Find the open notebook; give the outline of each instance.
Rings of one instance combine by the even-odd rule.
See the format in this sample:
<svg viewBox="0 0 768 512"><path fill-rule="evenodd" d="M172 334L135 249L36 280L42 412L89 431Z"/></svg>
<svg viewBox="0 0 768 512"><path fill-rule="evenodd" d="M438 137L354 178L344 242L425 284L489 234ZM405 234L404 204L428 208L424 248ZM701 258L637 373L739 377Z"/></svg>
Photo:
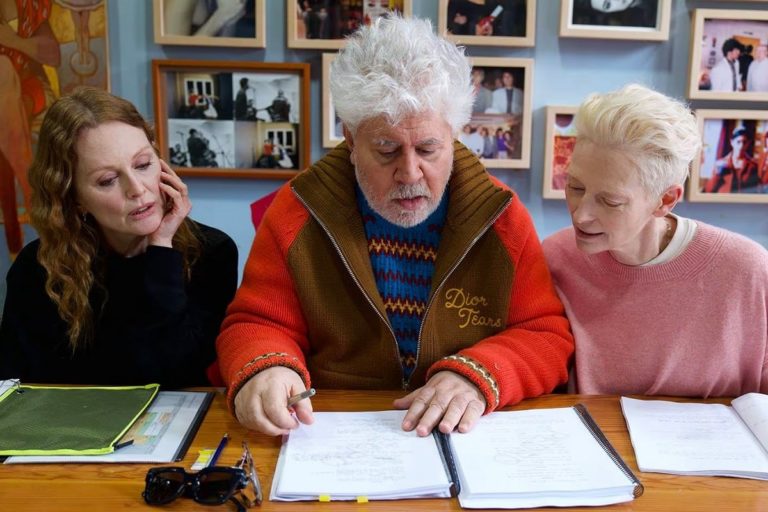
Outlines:
<svg viewBox="0 0 768 512"><path fill-rule="evenodd" d="M655 400L639 400L622 397L621 402L640 471L690 475L715 475L768 480L768 394L748 393L733 400L730 406L719 404L683 403Z"/></svg>
<svg viewBox="0 0 768 512"><path fill-rule="evenodd" d="M642 486L609 444L583 406L566 408L497 412L482 418L470 433L432 436L420 438L413 432L404 432L400 427L405 411L331 413L317 412L313 425L303 425L285 437L278 461L271 493L271 500L359 500L448 497L457 491L461 506L468 508L521 508L547 506L577 506L602 505L629 501L642 493Z"/></svg>

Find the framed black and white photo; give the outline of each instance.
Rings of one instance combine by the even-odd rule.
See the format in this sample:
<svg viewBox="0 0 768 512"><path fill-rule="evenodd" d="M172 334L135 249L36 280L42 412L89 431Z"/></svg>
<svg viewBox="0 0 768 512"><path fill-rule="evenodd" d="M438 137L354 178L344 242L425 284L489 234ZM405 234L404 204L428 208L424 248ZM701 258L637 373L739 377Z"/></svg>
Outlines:
<svg viewBox="0 0 768 512"><path fill-rule="evenodd" d="M562 0L561 4L560 37L662 41L669 39L672 0Z"/></svg>
<svg viewBox="0 0 768 512"><path fill-rule="evenodd" d="M153 64L154 101L157 138L162 157L182 175L267 178L289 178L308 165L310 143L309 96L309 63L282 63L156 60Z"/></svg>
<svg viewBox="0 0 768 512"><path fill-rule="evenodd" d="M243 47L264 48L266 39L265 0L244 0L240 2L209 2L202 0L153 0L154 40L158 44L204 46Z"/></svg>

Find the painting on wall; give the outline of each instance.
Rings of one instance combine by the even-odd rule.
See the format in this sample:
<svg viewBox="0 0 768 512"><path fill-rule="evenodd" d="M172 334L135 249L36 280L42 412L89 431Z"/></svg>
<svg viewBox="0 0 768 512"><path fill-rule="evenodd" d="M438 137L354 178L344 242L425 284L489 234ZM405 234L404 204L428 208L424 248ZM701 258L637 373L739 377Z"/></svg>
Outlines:
<svg viewBox="0 0 768 512"><path fill-rule="evenodd" d="M531 104L533 81L533 59L476 57L471 59L472 69L471 73L475 96L470 121L463 128L459 140L479 157L488 168L527 168L530 162Z"/></svg>
<svg viewBox="0 0 768 512"><path fill-rule="evenodd" d="M574 106L548 106L546 110L546 125L545 154L543 184L543 197L550 199L565 199L565 188L567 180L567 172L575 145L576 137L574 118L578 107Z"/></svg>
<svg viewBox="0 0 768 512"><path fill-rule="evenodd" d="M218 1L214 2L207 0L153 0L154 40L158 44L216 46L229 47L245 47L264 48L266 39L265 0Z"/></svg>
<svg viewBox="0 0 768 512"><path fill-rule="evenodd" d="M562 0L561 4L560 37L594 38L599 39L619 39L657 41L666 41L669 37L672 0Z"/></svg>
<svg viewBox="0 0 768 512"><path fill-rule="evenodd" d="M336 146L344 140L343 130L341 120L336 114L330 93L329 81L330 69L331 64L336 56L336 53L324 53L322 60L322 100L323 148L332 148Z"/></svg>
<svg viewBox="0 0 768 512"><path fill-rule="evenodd" d="M33 54L23 53L9 44L0 43L0 75L9 79L0 81L0 155L0 201L7 245L11 254L17 253L23 244L20 223L27 222L31 192L26 174L33 158L38 133L47 108L59 97L82 85L109 90L109 69L107 23L107 6L105 0L43 0L22 3L12 0L0 0L0 25L4 26L10 41L35 40L37 51Z"/></svg>
<svg viewBox="0 0 768 512"><path fill-rule="evenodd" d="M745 101L768 101L768 11L757 11L714 9L695 9L693 21L693 30L689 76L689 97L693 99L711 99Z"/></svg>
<svg viewBox="0 0 768 512"><path fill-rule="evenodd" d="M161 156L182 175L276 179L289 179L308 164L310 140L309 97L309 64L301 63L226 62L218 61L156 60L152 63L156 128Z"/></svg>
<svg viewBox="0 0 768 512"><path fill-rule="evenodd" d="M768 203L768 110L707 110L701 109L696 111L699 128L702 135L703 147L700 157L694 161L689 182L689 197L690 201L720 202Z"/></svg>
<svg viewBox="0 0 768 512"><path fill-rule="evenodd" d="M462 45L505 46L533 46L535 42L535 26L536 0L491 0L480 2L464 0L440 0L437 33L445 34L447 39Z"/></svg>
<svg viewBox="0 0 768 512"><path fill-rule="evenodd" d="M286 0L287 34L287 46L291 48L312 49L339 49L344 46L345 38L362 26L381 16L393 12L408 16L412 14L412 0Z"/></svg>

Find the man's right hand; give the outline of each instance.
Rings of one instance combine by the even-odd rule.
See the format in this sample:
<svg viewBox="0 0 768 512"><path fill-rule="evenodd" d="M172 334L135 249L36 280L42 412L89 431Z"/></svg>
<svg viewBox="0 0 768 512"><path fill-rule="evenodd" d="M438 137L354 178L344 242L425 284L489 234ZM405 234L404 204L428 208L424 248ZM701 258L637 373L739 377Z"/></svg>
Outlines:
<svg viewBox="0 0 768 512"><path fill-rule="evenodd" d="M260 371L241 387L234 400L236 417L241 424L247 428L271 435L282 435L299 426L299 422L310 425L313 421L311 400L307 399L301 400L289 409L287 405L288 398L306 390L303 380L296 372L286 367L276 366Z"/></svg>

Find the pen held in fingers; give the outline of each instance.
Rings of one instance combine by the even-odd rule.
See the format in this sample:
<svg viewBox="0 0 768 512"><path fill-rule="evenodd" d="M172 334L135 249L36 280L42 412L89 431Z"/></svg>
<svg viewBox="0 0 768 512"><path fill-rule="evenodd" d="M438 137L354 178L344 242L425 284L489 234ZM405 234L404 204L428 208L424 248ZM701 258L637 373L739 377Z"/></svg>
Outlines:
<svg viewBox="0 0 768 512"><path fill-rule="evenodd" d="M294 405L300 401L306 398L310 398L316 394L316 391L313 387L303 392L292 396L288 399L287 406L290 407Z"/></svg>

